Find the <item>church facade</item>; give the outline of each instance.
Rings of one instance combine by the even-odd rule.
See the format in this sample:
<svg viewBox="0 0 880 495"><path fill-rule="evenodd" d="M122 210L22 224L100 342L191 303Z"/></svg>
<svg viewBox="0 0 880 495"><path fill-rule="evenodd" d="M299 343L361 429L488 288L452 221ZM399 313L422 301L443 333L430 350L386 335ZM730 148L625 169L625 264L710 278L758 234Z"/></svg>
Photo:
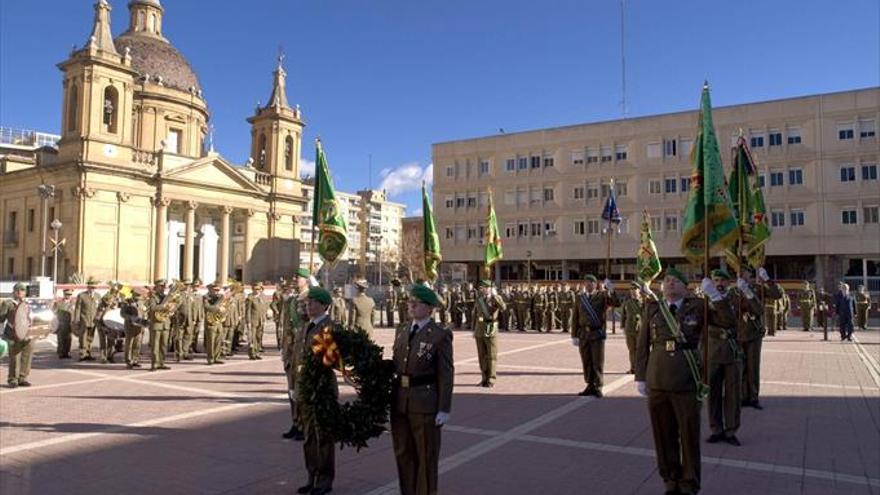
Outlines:
<svg viewBox="0 0 880 495"><path fill-rule="evenodd" d="M164 35L162 27L165 10L158 0L132 0L129 4L129 28L114 39L110 25L111 6L104 0L97 0L92 31L84 47L73 50L68 59L57 65L62 73L63 101L60 138L56 149L42 148L32 153L0 154L0 261L0 280L52 274L51 222L60 221L59 237L65 240L57 261L59 283L87 277L138 284L160 278L177 279L201 278L205 283L232 277L247 283L289 276L299 265L299 220L307 205L299 175L303 119L298 107L290 107L285 89L286 74L279 58L269 102L247 119L253 131L250 158L245 166L235 166L213 150L209 129L210 112L198 80L190 65Z"/></svg>

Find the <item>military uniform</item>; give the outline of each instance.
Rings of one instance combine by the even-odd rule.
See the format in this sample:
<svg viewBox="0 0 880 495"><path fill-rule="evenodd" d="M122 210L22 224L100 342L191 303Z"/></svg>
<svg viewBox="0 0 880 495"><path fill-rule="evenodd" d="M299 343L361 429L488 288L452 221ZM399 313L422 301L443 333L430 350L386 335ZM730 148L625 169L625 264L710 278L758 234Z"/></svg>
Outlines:
<svg viewBox="0 0 880 495"><path fill-rule="evenodd" d="M471 319L475 300L475 292L472 284L468 284L468 286L464 288L462 295L462 315L463 319L462 324L462 328L467 329L473 329L473 320Z"/></svg>
<svg viewBox="0 0 880 495"><path fill-rule="evenodd" d="M94 291L94 283L87 290L77 295L76 301L74 306L73 323L78 333L79 355L79 360L81 361L94 359L91 354L92 341L94 337L95 329L95 322L98 310L99 298Z"/></svg>
<svg viewBox="0 0 880 495"><path fill-rule="evenodd" d="M814 311L816 307L816 296L812 289L806 286L799 294L798 299L803 328L803 331L810 331L812 328Z"/></svg>
<svg viewBox="0 0 880 495"><path fill-rule="evenodd" d="M314 490L331 490L335 476L335 445L332 439L332 435L319 431L317 423L304 417L302 421L304 437L303 449L308 477L308 485ZM330 327L332 323L328 315L324 313L323 317L319 316L317 321L313 320L305 324L302 331L303 337L303 360L307 353L312 352L310 344L315 336L319 334L326 328ZM323 372L333 375L334 371L330 368L324 367ZM300 397L300 401L308 399Z"/></svg>
<svg viewBox="0 0 880 495"><path fill-rule="evenodd" d="M262 359L261 355L263 351L262 346L262 342L266 319L268 305L262 295L263 286L258 285L253 288L253 292L246 297L246 305L245 318L248 331L248 353L249 359L254 360Z"/></svg>
<svg viewBox="0 0 880 495"><path fill-rule="evenodd" d="M772 310L768 311L768 307L772 309L774 301L781 298L781 289L779 285L774 283L760 284L751 288L752 296L755 300L755 305L747 305L749 309L742 312L743 317L748 320L740 323L737 334L737 338L744 354L742 387L742 403L759 409L760 375L762 339L767 331L764 324L761 320L760 308L763 308L764 316L775 313Z"/></svg>
<svg viewBox="0 0 880 495"><path fill-rule="evenodd" d="M623 302L622 306L621 317L629 356L630 364L629 374L635 372L636 345L642 311L642 302L636 297L630 297Z"/></svg>
<svg viewBox="0 0 880 495"><path fill-rule="evenodd" d="M445 286L441 291L440 295L439 306L437 311L439 319L440 324L445 327L446 327L450 324L451 320L450 310L449 305L448 292Z"/></svg>
<svg viewBox="0 0 880 495"><path fill-rule="evenodd" d="M868 316L871 305L871 301L869 293L860 291L854 292L856 315L856 326L863 330L867 330Z"/></svg>
<svg viewBox="0 0 880 495"><path fill-rule="evenodd" d="M331 319L333 322L347 327L350 323L348 307L345 299L342 295L340 290L338 288L334 290L334 294L332 300L333 301L329 312Z"/></svg>
<svg viewBox="0 0 880 495"><path fill-rule="evenodd" d="M787 292L783 288L782 293L782 298L780 299L781 307L779 326L779 330L787 330L787 323L789 315L791 308L791 302L790 297Z"/></svg>
<svg viewBox="0 0 880 495"><path fill-rule="evenodd" d="M276 338L276 345L279 350L281 349L281 345L283 330L281 315L286 284L283 280L276 286L269 306L272 312L273 320L275 328Z"/></svg>
<svg viewBox="0 0 880 495"><path fill-rule="evenodd" d="M548 333L552 332L557 326L556 322L558 306L558 292L553 289L548 289L546 299L547 303L546 307L544 320L546 325L546 329Z"/></svg>
<svg viewBox="0 0 880 495"><path fill-rule="evenodd" d="M128 368L140 367L140 350L142 342L142 337L147 315L147 308L143 299L136 295L134 295L121 306L121 314L124 319L125 338L123 348L124 360Z"/></svg>
<svg viewBox="0 0 880 495"><path fill-rule="evenodd" d="M395 328L395 319L394 312L397 307L397 293L392 286L389 285L384 293L384 307L386 319L385 323L388 327Z"/></svg>
<svg viewBox="0 0 880 495"><path fill-rule="evenodd" d="M247 338L247 322L246 315L247 305L246 296L244 292L244 287L240 286L239 291L233 301L236 306L237 317L235 321L229 355L231 355L239 350L242 339Z"/></svg>
<svg viewBox="0 0 880 495"><path fill-rule="evenodd" d="M204 344L207 363L209 365L218 364L222 363L222 345L221 340L224 336L224 322L226 317L227 307L227 301L221 293L211 290L204 300L205 323Z"/></svg>
<svg viewBox="0 0 880 495"><path fill-rule="evenodd" d="M158 369L169 369L165 364L165 354L168 347L168 342L171 325L171 315L170 311L174 309L162 304L166 294L155 290L147 302L150 329L151 371ZM164 285L164 281L157 281L156 285Z"/></svg>
<svg viewBox="0 0 880 495"><path fill-rule="evenodd" d="M172 326L172 331L171 335L173 342L176 360L179 361L187 357L192 344L193 319L192 315L193 307L193 296L191 288L187 288L184 292L181 293L180 299Z"/></svg>
<svg viewBox="0 0 880 495"><path fill-rule="evenodd" d="M202 282L198 281L194 284L194 289L191 295L192 315L192 328L191 332L192 338L188 353L191 359L191 354L197 352L197 344L201 328L204 324L205 319L204 296L198 292Z"/></svg>
<svg viewBox="0 0 880 495"><path fill-rule="evenodd" d="M364 292L366 288L366 283L358 285L359 291L358 295L352 299L350 320L353 327L364 329L372 338L373 330L373 312L375 305L375 301Z"/></svg>
<svg viewBox="0 0 880 495"><path fill-rule="evenodd" d="M401 286L397 288L396 302L398 317L398 321L405 321L408 316L408 296L406 292Z"/></svg>
<svg viewBox="0 0 880 495"><path fill-rule="evenodd" d="M545 308L547 304L547 299L543 288L539 288L532 297L532 325L533 329L539 332L543 332L547 327L545 323Z"/></svg>
<svg viewBox="0 0 880 495"><path fill-rule="evenodd" d="M448 301L448 305L451 311L451 316L453 328L458 329L462 327L463 318L462 317L462 295L459 288L455 287L450 294Z"/></svg>
<svg viewBox="0 0 880 495"><path fill-rule="evenodd" d="M70 358L71 343L72 337L72 319L74 310L75 302L71 297L72 291L64 289L64 298L55 302L53 306L53 311L58 324L56 332L57 340L57 356L62 359Z"/></svg>
<svg viewBox="0 0 880 495"><path fill-rule="evenodd" d="M497 377L497 344L498 320L500 313L506 310L506 305L501 297L495 294L486 295L478 294L470 320L474 322L474 336L477 348L478 359L482 377L480 385L484 387L493 387Z"/></svg>
<svg viewBox="0 0 880 495"><path fill-rule="evenodd" d="M441 427L438 420L439 412L448 415L451 409L454 379L453 334L449 329L438 325L429 318L419 322L410 321L398 327L393 346L393 361L396 373L391 406L391 432L398 472L401 495L432 495L438 492L438 468L441 439Z"/></svg>
<svg viewBox="0 0 880 495"><path fill-rule="evenodd" d="M281 357L288 386L288 395L291 411L291 417L292 421L290 430L285 434L285 438L292 438L302 440L302 434L299 429L301 425L300 416L295 394L295 390L302 358L305 347L304 324L308 319L305 313L305 302L306 292L292 293L285 298L283 305L283 314L282 321L284 328L282 339Z"/></svg>
<svg viewBox="0 0 880 495"><path fill-rule="evenodd" d="M526 289L522 288L517 291L514 297L516 317L516 322L518 331L523 332L530 328L530 305L531 299Z"/></svg>
<svg viewBox="0 0 880 495"><path fill-rule="evenodd" d="M9 373L7 379L10 387L25 386L31 386L27 379L30 373L33 354L33 339L26 335L20 340L15 333L14 322L19 311L24 312L28 322L30 318L30 308L22 295L21 299L14 299L6 304L6 321L9 328L6 335L8 344ZM13 293L26 292L26 287L22 284L15 284Z"/></svg>
<svg viewBox="0 0 880 495"><path fill-rule="evenodd" d="M830 305L830 298L824 290L820 290L816 297L817 302L816 315L817 324L823 328L823 332L827 334L828 328L828 320Z"/></svg>
<svg viewBox="0 0 880 495"><path fill-rule="evenodd" d="M708 346L709 364L708 371L709 395L708 414L710 429L713 435L708 438L710 443L725 440L734 445L739 445L739 440L734 437L740 425L742 392L743 362L743 354L737 341L737 336L740 330L745 331L748 323L748 317L733 321L727 327L710 323L708 330ZM724 298L736 317L737 312L746 315L760 315L760 305L752 299L745 298L738 289L730 288Z"/></svg>
<svg viewBox="0 0 880 495"><path fill-rule="evenodd" d="M774 283L770 283L775 287L773 288L774 294L779 294L774 297L764 297L764 324L767 335L774 337L779 324L779 313L780 305L779 301L782 297L782 291L781 287Z"/></svg>
<svg viewBox="0 0 880 495"><path fill-rule="evenodd" d="M571 331L574 307L576 302L574 290L569 289L565 289L560 293L559 304L559 310L562 332L567 334Z"/></svg>
<svg viewBox="0 0 880 495"><path fill-rule="evenodd" d="M669 311L678 323L680 338L676 338L662 313L658 302L650 301L645 304L637 345L636 370L636 382L645 382L648 390L648 406L653 433L658 469L668 492L679 493L697 493L700 488L700 402L696 395L698 375L692 374L685 353L692 353L695 360L699 361L699 346L704 320L704 301L698 297L688 296L679 301L669 302ZM720 328L730 328L736 324L736 318L727 300L710 303L709 325Z"/></svg>
<svg viewBox="0 0 880 495"><path fill-rule="evenodd" d="M591 293L584 292L578 295L575 307L575 325L573 338L576 338L582 362L583 374L586 387L580 395L591 395L602 396L606 331L606 316L608 307L615 307L619 305L619 300L614 292L596 290Z"/></svg>
<svg viewBox="0 0 880 495"><path fill-rule="evenodd" d="M230 294L226 297L229 299L226 304L227 308L223 325L223 331L220 340L221 355L227 357L232 356L235 337L235 333L241 319L241 306L239 300L238 285L233 285L230 289Z"/></svg>

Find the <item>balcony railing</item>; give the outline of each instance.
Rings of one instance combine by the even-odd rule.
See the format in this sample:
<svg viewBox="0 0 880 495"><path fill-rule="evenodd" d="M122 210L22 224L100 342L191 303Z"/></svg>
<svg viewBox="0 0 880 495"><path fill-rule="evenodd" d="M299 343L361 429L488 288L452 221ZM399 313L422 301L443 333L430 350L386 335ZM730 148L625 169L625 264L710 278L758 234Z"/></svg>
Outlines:
<svg viewBox="0 0 880 495"><path fill-rule="evenodd" d="M255 173L255 181L258 185L265 186L271 186L271 174L263 172L257 171Z"/></svg>

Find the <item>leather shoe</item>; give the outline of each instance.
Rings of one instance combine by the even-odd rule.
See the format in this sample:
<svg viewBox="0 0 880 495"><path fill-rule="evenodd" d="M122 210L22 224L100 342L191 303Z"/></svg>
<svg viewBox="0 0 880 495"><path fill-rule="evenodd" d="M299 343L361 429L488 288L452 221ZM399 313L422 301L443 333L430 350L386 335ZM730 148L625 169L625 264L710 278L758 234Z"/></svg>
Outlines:
<svg viewBox="0 0 880 495"><path fill-rule="evenodd" d="M706 439L707 443L717 443L725 439L724 435L719 433L713 433Z"/></svg>
<svg viewBox="0 0 880 495"><path fill-rule="evenodd" d="M332 488L314 488L310 493L310 495L325 495L331 492L332 492Z"/></svg>
<svg viewBox="0 0 880 495"><path fill-rule="evenodd" d="M297 491L298 494L308 494L312 492L313 490L313 485L309 484L298 488Z"/></svg>
<svg viewBox="0 0 880 495"><path fill-rule="evenodd" d="M298 435L296 434L301 434L301 433L298 428L294 425L292 425L290 429L285 433L282 436L283 438L288 439L293 439Z"/></svg>
<svg viewBox="0 0 880 495"><path fill-rule="evenodd" d="M750 405L753 408L757 410L762 410L765 408L757 401L752 401Z"/></svg>
<svg viewBox="0 0 880 495"><path fill-rule="evenodd" d="M602 398L603 396L603 392L600 390L602 389L597 389L593 391L593 395L597 398Z"/></svg>
<svg viewBox="0 0 880 495"><path fill-rule="evenodd" d="M725 441L729 444L735 446L739 446L743 445L741 443L735 435L730 435L725 438Z"/></svg>

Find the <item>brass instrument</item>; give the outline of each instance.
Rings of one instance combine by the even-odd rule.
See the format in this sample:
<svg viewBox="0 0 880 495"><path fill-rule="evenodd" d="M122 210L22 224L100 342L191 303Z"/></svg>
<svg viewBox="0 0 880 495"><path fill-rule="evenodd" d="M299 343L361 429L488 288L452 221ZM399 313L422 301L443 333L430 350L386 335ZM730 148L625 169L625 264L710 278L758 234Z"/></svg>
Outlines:
<svg viewBox="0 0 880 495"><path fill-rule="evenodd" d="M182 294L186 287L182 282L176 281L158 306L158 307L153 310L153 316L156 322L163 323L169 320L170 317L174 314L182 296Z"/></svg>
<svg viewBox="0 0 880 495"><path fill-rule="evenodd" d="M231 293L227 293L221 297L221 299L215 310L211 311L206 310L205 315L206 323L210 325L219 325L224 322L228 310L228 306L232 299L231 297Z"/></svg>

